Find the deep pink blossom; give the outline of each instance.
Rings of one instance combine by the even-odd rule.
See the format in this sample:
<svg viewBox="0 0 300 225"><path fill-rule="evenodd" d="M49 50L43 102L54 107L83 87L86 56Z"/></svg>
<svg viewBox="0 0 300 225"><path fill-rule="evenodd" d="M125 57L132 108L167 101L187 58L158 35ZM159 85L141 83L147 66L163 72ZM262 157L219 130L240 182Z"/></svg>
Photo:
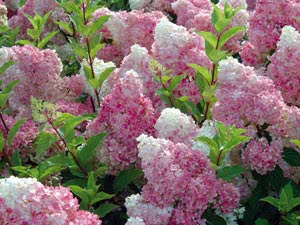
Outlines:
<svg viewBox="0 0 300 225"><path fill-rule="evenodd" d="M108 163L111 171L121 170L131 164L136 162L137 156L137 141L135 140L141 133L153 133L153 127L156 119L154 115L154 111L151 100L143 95L143 86L136 73L133 71L128 71L124 78L120 79L107 96L104 97L96 119L89 124L87 133L91 135L103 132L108 132L109 136L104 141L103 147L98 152L98 158L100 161Z"/></svg>

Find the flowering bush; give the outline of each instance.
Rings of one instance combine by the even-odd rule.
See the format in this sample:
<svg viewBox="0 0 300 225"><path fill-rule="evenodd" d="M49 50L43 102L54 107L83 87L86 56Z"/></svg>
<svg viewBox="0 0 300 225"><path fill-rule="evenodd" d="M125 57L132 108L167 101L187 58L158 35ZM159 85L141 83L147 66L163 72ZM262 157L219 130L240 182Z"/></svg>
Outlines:
<svg viewBox="0 0 300 225"><path fill-rule="evenodd" d="M273 0L164 0L19 0L0 0L0 224L7 225L47 224L82 225L198 225L202 224L223 225L275 225L298 224L300 220L300 86L299 59L300 51L300 0L277 1Z"/></svg>

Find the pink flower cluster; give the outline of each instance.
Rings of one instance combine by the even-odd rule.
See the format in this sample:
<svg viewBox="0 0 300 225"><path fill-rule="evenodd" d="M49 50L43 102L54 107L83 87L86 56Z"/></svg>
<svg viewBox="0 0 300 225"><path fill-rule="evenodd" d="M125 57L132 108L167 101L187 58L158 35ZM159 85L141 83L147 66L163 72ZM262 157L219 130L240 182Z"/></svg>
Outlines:
<svg viewBox="0 0 300 225"><path fill-rule="evenodd" d="M262 125L265 123L271 125L279 123L282 112L286 106L280 93L276 88L272 80L264 76L257 75L253 68L242 65L236 59L230 58L221 62L219 69L219 78L218 76L219 85L216 92L217 101L212 110L213 118L228 124L244 127L246 124L250 123L258 125Z"/></svg>
<svg viewBox="0 0 300 225"><path fill-rule="evenodd" d="M175 143L183 143L187 146L192 146L193 142L193 139L196 137L200 130L191 117L185 114L181 113L179 109L171 108L167 108L163 110L154 127L155 127L157 133L157 137L170 140Z"/></svg>
<svg viewBox="0 0 300 225"><path fill-rule="evenodd" d="M29 225L33 224L38 225L85 225L100 225L102 224L97 215L89 213L88 211L79 210L78 200L74 197L68 188L62 187L47 187L38 182L35 179L27 178L8 177L10 178L0 179L0 223L4 225Z"/></svg>
<svg viewBox="0 0 300 225"><path fill-rule="evenodd" d="M9 106L24 116L30 116L30 100L31 96L36 98L55 103L61 101L61 105L67 104L65 101L74 100L76 96L80 95L84 88L84 82L82 81L82 77L76 76L61 78L60 74L62 70L62 64L55 51L47 49L43 50L30 46L19 47L18 45L10 48L4 47L0 49L0 66L9 60L13 60L15 64L8 69L1 77L4 87L11 81L18 80L19 82L15 87L9 99ZM88 107L86 110L77 110L74 113L78 114L82 111L90 112ZM79 102L73 104L79 104L75 107L81 107Z"/></svg>
<svg viewBox="0 0 300 225"><path fill-rule="evenodd" d="M261 174L265 175L268 171L272 171L275 167L278 162L281 158L282 148L282 144L278 141L272 141L270 145L268 142L265 138L261 138L259 139L254 139L249 143L247 145L245 149L243 150L242 155L242 159L245 164L250 166L252 170L254 170Z"/></svg>
<svg viewBox="0 0 300 225"><path fill-rule="evenodd" d="M290 26L287 26L282 29L282 31L279 42L277 44L277 48L274 54L270 58L271 62L267 69L267 76L272 79L277 89L281 91L283 97L285 102L289 104L300 106L300 95L299 97L300 89L300 74L298 69L300 65L299 59L300 55L300 33Z"/></svg>
<svg viewBox="0 0 300 225"><path fill-rule="evenodd" d="M211 22L212 5L210 0L178 0L171 5L174 11L177 16L177 24L184 26L188 29L202 31L206 31L215 32ZM248 19L249 15L246 9L247 7L245 0L231 0L225 2L229 3L233 8L241 7L242 9L237 15L233 17L233 19L229 25L228 24L228 29L235 26L240 26L247 27ZM226 44L224 48L229 51L237 52L241 49L240 41L245 33L242 32L233 38ZM220 1L218 7L222 9L225 1Z"/></svg>
<svg viewBox="0 0 300 225"><path fill-rule="evenodd" d="M38 133L38 128L36 124L31 120L26 120L21 126L19 130L16 134L14 138L12 143L12 147L10 148L10 152L5 152L10 156L16 149L20 149L22 155L26 155L26 151L25 153L26 148L31 146ZM0 122L0 131L5 139L7 136L8 132L16 122L16 119L12 117L7 115L3 115L3 119L5 123L5 127L1 121ZM2 155L3 157L3 153L1 150L0 152L0 159ZM5 129L7 128L8 130Z"/></svg>
<svg viewBox="0 0 300 225"><path fill-rule="evenodd" d="M65 14L63 9L59 6L55 0L41 0L37 1L33 0L27 0L23 7L18 10L16 15L12 16L9 20L9 24L11 28L14 28L21 25L19 35L18 33L19 38L27 38L27 29L32 27L30 23L24 14L28 14L28 15L32 16L36 13L42 16L51 11L51 14L44 28L43 34L57 30L57 25L54 21L68 21L67 15ZM64 44L66 40L61 33L59 34L51 40L59 45Z"/></svg>
<svg viewBox="0 0 300 225"><path fill-rule="evenodd" d="M175 92L179 96L188 96L190 100L196 103L201 99L198 89L195 83L191 81L189 77L194 75L194 70L187 65L193 63L210 68L211 68L211 63L205 53L204 48L204 42L202 38L195 34L188 32L185 27L179 26L170 22L167 18L162 18L155 28L154 42L152 46L152 56L166 68L172 70L172 74L178 75L183 74L187 74L187 77L183 79L178 87Z"/></svg>
<svg viewBox="0 0 300 225"><path fill-rule="evenodd" d="M156 119L154 115L154 109L149 98L145 97L143 94L143 86L136 73L132 70L127 72L127 74L116 83L110 93L104 97L96 119L89 124L87 130L88 135L92 135L103 132L108 132L109 136L104 141L104 145L98 152L98 159L107 163L112 171L121 170L137 160L137 143L135 139L142 133L147 133L152 134L154 130L153 129Z"/></svg>
<svg viewBox="0 0 300 225"><path fill-rule="evenodd" d="M106 60L113 61L117 64L121 63L115 61L115 56L122 55L122 58L129 54L131 45L137 44L150 50L154 40L154 34L153 34L155 27L159 20L159 19L163 17L162 13L157 11L149 13L145 13L142 11L135 10L130 12L121 11L119 12L112 12L106 9L99 9L94 12L94 17L95 19L101 16L106 15L110 15L110 18L103 28L104 34L104 38L112 38L113 42L113 45L106 46L104 49L99 52L98 56L105 56ZM111 57L110 57L106 54L111 54Z"/></svg>
<svg viewBox="0 0 300 225"><path fill-rule="evenodd" d="M265 76L259 75L262 71L255 71L253 68L242 65L235 59L230 58L220 63L219 78L219 85L216 92L217 101L212 110L213 118L228 124L246 128L249 135L255 138L259 137L260 127L266 124L270 126L267 129L273 140L269 145L264 142L260 146L257 141L254 141L247 146L242 155L244 162L248 162L254 170L262 174L273 169L278 161L281 157L281 147L280 140L283 141L287 138L299 138L299 132L300 110L296 107L291 107L286 104L279 90L277 90L272 80Z"/></svg>
<svg viewBox="0 0 300 225"><path fill-rule="evenodd" d="M296 30L300 29L298 18L300 17L300 4L298 0L279 1L275 0L271 0L267 1L263 0L256 0L256 7L254 12L251 16L249 20L249 27L248 32L249 42L245 45L243 50L241 53L244 62L248 65L254 66L263 62L270 53L271 51L276 49L276 43L278 42L281 32L282 28L287 25L293 26Z"/></svg>
<svg viewBox="0 0 300 225"><path fill-rule="evenodd" d="M159 84L154 82L153 79L153 74L151 70L151 56L146 48L138 45L133 45L131 48L131 52L125 57L124 58L120 66L117 70L115 74L117 78L121 78L124 77L127 71L134 70L143 84L143 92L146 96L150 98L153 103L154 108L158 111L157 109L161 108L161 104L160 97L155 95L155 91L159 86ZM113 86L115 82L111 82L111 86Z"/></svg>
<svg viewBox="0 0 300 225"><path fill-rule="evenodd" d="M130 8L133 9L144 9L147 11L153 11L155 10L168 12L172 12L171 3L175 2L177 0L129 0Z"/></svg>
<svg viewBox="0 0 300 225"><path fill-rule="evenodd" d="M174 74L181 74L186 73L190 75L194 74L194 70L187 65L193 63L210 68L211 68L211 63L208 58L205 54L204 49L204 42L202 38L195 34L188 32L186 28L172 23L166 18L162 18L157 25L155 29L154 39L154 43L152 46L152 54L155 59L168 69L172 70Z"/></svg>
<svg viewBox="0 0 300 225"><path fill-rule="evenodd" d="M171 207L162 208L158 207L146 202L140 194L135 194L137 195L132 195L126 198L125 204L127 211L127 215L129 215L132 219L135 218L135 220L140 220L141 223L155 225L164 225L168 224L169 218L171 217L173 208ZM125 225L129 225L131 223L129 223ZM140 225L140 223L136 224Z"/></svg>
<svg viewBox="0 0 300 225"><path fill-rule="evenodd" d="M156 139L142 134L138 139L139 143L139 156L142 160L142 168L147 179L147 184L143 187L142 194L144 201L162 209L168 207L172 207L173 211L168 224L203 224L206 222L200 218L210 203L216 202L215 206L226 213L225 207L229 211L237 207L239 202L239 195L237 190L233 186L222 184L226 188L227 192L218 194L217 189L220 181L216 179L214 172L210 169L208 158L200 151L193 150L181 143L176 144L166 139ZM134 215L141 218L142 215ZM145 224L152 224L145 221ZM154 223L158 225L163 223Z"/></svg>

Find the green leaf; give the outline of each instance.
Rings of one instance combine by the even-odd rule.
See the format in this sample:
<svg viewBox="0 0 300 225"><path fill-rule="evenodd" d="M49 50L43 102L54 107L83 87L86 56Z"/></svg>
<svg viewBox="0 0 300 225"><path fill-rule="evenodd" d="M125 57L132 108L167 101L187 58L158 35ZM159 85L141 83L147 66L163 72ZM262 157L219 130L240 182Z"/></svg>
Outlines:
<svg viewBox="0 0 300 225"><path fill-rule="evenodd" d="M215 88L216 90L216 85L210 85L212 86L207 86L204 90L202 94L203 97L206 102L209 102L212 98L214 96Z"/></svg>
<svg viewBox="0 0 300 225"><path fill-rule="evenodd" d="M90 204L92 205L98 203L100 201L110 199L116 195L110 194L108 194L104 192L98 192L91 201Z"/></svg>
<svg viewBox="0 0 300 225"><path fill-rule="evenodd" d="M300 166L300 153L295 150L291 148L284 148L283 157L284 160L291 166Z"/></svg>
<svg viewBox="0 0 300 225"><path fill-rule="evenodd" d="M226 152L234 148L240 144L242 143L250 140L250 137L246 136L236 136L232 138L224 145L223 149L225 153Z"/></svg>
<svg viewBox="0 0 300 225"><path fill-rule="evenodd" d="M143 173L141 170L137 169L128 169L120 172L116 177L114 181L113 186L114 192L119 192L121 191L130 183L143 175Z"/></svg>
<svg viewBox="0 0 300 225"><path fill-rule="evenodd" d="M196 73L195 78L195 82L197 86L200 93L203 93L205 89L209 86L209 84L203 76L204 75L199 74L201 73Z"/></svg>
<svg viewBox="0 0 300 225"><path fill-rule="evenodd" d="M63 166L68 167L74 165L73 160L69 158L60 154L58 154L54 156L50 158L46 159L46 161L50 163L52 165Z"/></svg>
<svg viewBox="0 0 300 225"><path fill-rule="evenodd" d="M22 166L22 162L20 156L19 151L14 151L11 158L11 162L12 166Z"/></svg>
<svg viewBox="0 0 300 225"><path fill-rule="evenodd" d="M300 147L300 140L292 139L294 140L289 141L295 144L299 149Z"/></svg>
<svg viewBox="0 0 300 225"><path fill-rule="evenodd" d="M225 43L237 34L244 31L245 29L244 27L240 26L235 26L237 27L233 27L227 30L221 35L218 47L218 49L221 49L225 44Z"/></svg>
<svg viewBox="0 0 300 225"><path fill-rule="evenodd" d="M215 5L214 4L212 15L212 22L215 29L218 33L221 33L227 26L230 23L231 19L227 18L225 18L225 16L220 8L219 8Z"/></svg>
<svg viewBox="0 0 300 225"><path fill-rule="evenodd" d="M71 28L69 23L61 21L55 21L55 23L61 27L63 29L69 33L67 34L72 34L73 33L72 28Z"/></svg>
<svg viewBox="0 0 300 225"><path fill-rule="evenodd" d="M200 66L196 64L189 64L190 67L194 69L194 70L202 75L208 83L211 82L211 75L207 68L202 66Z"/></svg>
<svg viewBox="0 0 300 225"><path fill-rule="evenodd" d="M218 47L217 46L218 41L217 38L213 33L204 31L199 31L195 33L199 34L198 35L202 36L205 40L206 41L214 48Z"/></svg>
<svg viewBox="0 0 300 225"><path fill-rule="evenodd" d="M90 159L94 156L94 152L97 147L101 144L103 140L108 134L106 133L101 133L99 134L91 137L87 140L87 144L80 150L78 150L77 155L79 161L84 164L88 163L89 159Z"/></svg>
<svg viewBox="0 0 300 225"><path fill-rule="evenodd" d="M46 132L40 132L37 137L37 146L36 153L37 151L37 156L39 156L45 151L49 149L52 144L59 140L59 138L58 137Z"/></svg>
<svg viewBox="0 0 300 225"><path fill-rule="evenodd" d="M98 88L101 84L96 78L91 78L93 79L89 79L88 81L91 86L94 90Z"/></svg>
<svg viewBox="0 0 300 225"><path fill-rule="evenodd" d="M272 205L280 210L281 208L281 201L278 199L271 197L266 197L259 200L262 201L263 201L268 203Z"/></svg>
<svg viewBox="0 0 300 225"><path fill-rule="evenodd" d="M113 204L109 203L105 203L101 205L95 210L95 213L101 218L102 218L109 213L114 209L118 208L120 206Z"/></svg>
<svg viewBox="0 0 300 225"><path fill-rule="evenodd" d="M212 139L205 136L199 136L201 137L197 137L196 140L208 145L210 149L212 149L216 151L219 151L219 147L217 143Z"/></svg>
<svg viewBox="0 0 300 225"><path fill-rule="evenodd" d="M3 136L2 132L0 132L0 153L3 151L5 143L5 140Z"/></svg>
<svg viewBox="0 0 300 225"><path fill-rule="evenodd" d="M114 71L115 67L112 67L105 69L100 75L98 79L100 86L99 84L99 88L101 88L103 83L109 76Z"/></svg>
<svg viewBox="0 0 300 225"><path fill-rule="evenodd" d="M30 42L32 41L26 40L19 40L15 43L21 45L29 45L34 46L34 43Z"/></svg>
<svg viewBox="0 0 300 225"><path fill-rule="evenodd" d="M223 179L225 181L230 181L234 178L245 172L246 170L245 168L235 165L233 166L227 166L218 170L217 177Z"/></svg>
<svg viewBox="0 0 300 225"><path fill-rule="evenodd" d="M81 205L84 208L82 209L87 209L88 203L89 203L89 199L87 190L84 189L79 186L71 185L69 187L72 192L76 195L82 200Z"/></svg>
<svg viewBox="0 0 300 225"><path fill-rule="evenodd" d="M65 169L65 167L57 166L53 166L49 168L48 168L39 175L39 180L42 180L55 173L57 173Z"/></svg>
<svg viewBox="0 0 300 225"><path fill-rule="evenodd" d="M5 63L0 67L0 75L4 73L8 68L15 64L13 61L9 61Z"/></svg>
<svg viewBox="0 0 300 225"><path fill-rule="evenodd" d="M290 183L286 185L282 188L280 195L280 201L283 203L281 204L288 205L291 200L292 200L293 196L293 189Z"/></svg>
<svg viewBox="0 0 300 225"><path fill-rule="evenodd" d="M175 89L180 83L183 79L184 79L185 75L180 75L182 76L177 76L171 79L170 83L168 87L168 90L171 92L173 92Z"/></svg>
<svg viewBox="0 0 300 225"><path fill-rule="evenodd" d="M291 225L298 225L297 216L296 214L291 214L293 213L289 214L285 216L282 217L283 219L284 220L290 224Z"/></svg>
<svg viewBox="0 0 300 225"><path fill-rule="evenodd" d="M58 35L58 31L54 31L49 33L39 42L37 47L40 48L44 48L45 45L49 42L51 38L55 36L57 33Z"/></svg>
<svg viewBox="0 0 300 225"><path fill-rule="evenodd" d="M160 95L169 96L172 94L167 90L166 90L163 88L158 88L155 93L156 95Z"/></svg>
<svg viewBox="0 0 300 225"><path fill-rule="evenodd" d="M95 179L94 174L95 173L91 172L88 174L87 189L95 190L93 191L97 191L98 187L97 187L96 182ZM97 188L96 190L95 189L96 186Z"/></svg>
<svg viewBox="0 0 300 225"><path fill-rule="evenodd" d="M224 51L219 50L215 49L212 50L207 54L210 60L215 64L216 64L220 61L226 58L227 54L226 56L227 53Z"/></svg>
<svg viewBox="0 0 300 225"><path fill-rule="evenodd" d="M27 119L20 119L22 120L18 120L10 129L8 133L8 138L7 136L8 144L10 147L12 144L12 142L16 134L19 130L22 125L26 120Z"/></svg>
<svg viewBox="0 0 300 225"><path fill-rule="evenodd" d="M111 16L106 15L104 16L102 16L97 19L98 20L93 21L91 28L91 33L93 34L101 30L103 25L105 24L103 23L106 23L110 17Z"/></svg>
<svg viewBox="0 0 300 225"><path fill-rule="evenodd" d="M300 197L296 197L298 198L293 198L289 203L287 210L286 208L287 212L288 212L292 210L294 208L300 205Z"/></svg>
<svg viewBox="0 0 300 225"><path fill-rule="evenodd" d="M269 224L268 220L261 218L260 218L255 221L255 225L269 225Z"/></svg>

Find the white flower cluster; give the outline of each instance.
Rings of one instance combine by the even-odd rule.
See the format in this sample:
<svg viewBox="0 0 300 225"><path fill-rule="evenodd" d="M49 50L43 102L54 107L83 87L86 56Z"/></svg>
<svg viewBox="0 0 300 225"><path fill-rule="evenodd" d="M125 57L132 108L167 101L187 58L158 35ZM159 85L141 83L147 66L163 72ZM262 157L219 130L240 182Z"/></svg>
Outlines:
<svg viewBox="0 0 300 225"><path fill-rule="evenodd" d="M168 47L178 48L183 47L190 41L190 36L185 27L181 26L179 26L171 22L165 17L163 17L157 25L155 29L155 35L154 37L156 45L160 46L165 49Z"/></svg>
<svg viewBox="0 0 300 225"><path fill-rule="evenodd" d="M154 127L156 128L157 134L159 138L169 139L176 143L181 142L187 144L194 138L198 130L198 128L193 119L189 116L183 113L178 109L174 108L165 108L161 113L161 114Z"/></svg>
<svg viewBox="0 0 300 225"><path fill-rule="evenodd" d="M13 209L14 208L18 205L23 205L27 203L25 202L24 201L24 195L29 192L31 193L35 193L37 188L39 187L43 187L44 186L35 179L29 178L19 178L12 176L8 178L0 179L0 198L4 199L6 204L11 208Z"/></svg>
<svg viewBox="0 0 300 225"><path fill-rule="evenodd" d="M157 152L159 152L161 147L161 145L156 139L151 136L148 136L144 134L141 134L137 139L138 143L139 141L138 147L139 151L138 156L143 159L147 159L147 161L153 161L155 156L157 155ZM160 141L168 142L167 141L167 140L160 139Z"/></svg>
<svg viewBox="0 0 300 225"><path fill-rule="evenodd" d="M125 225L145 225L144 221L140 218L138 217L130 217L127 221Z"/></svg>
<svg viewBox="0 0 300 225"><path fill-rule="evenodd" d="M5 5L0 3L0 26L7 26L8 22L7 17L7 9Z"/></svg>
<svg viewBox="0 0 300 225"><path fill-rule="evenodd" d="M139 194L135 194L137 195L132 195L126 198L125 202L125 206L127 209L127 214L131 217L130 221L128 221L132 223L127 223L127 225L143 225L144 223L143 219L149 223L150 221L148 220L151 220L153 225L163 225L160 218L169 218L171 215L173 209L172 207L160 208L148 203L144 201L143 197Z"/></svg>
<svg viewBox="0 0 300 225"><path fill-rule="evenodd" d="M219 74L218 81L221 82L226 82L235 81L239 76L240 68L238 60L234 58L230 57L229 56L226 60L222 60L219 64Z"/></svg>
<svg viewBox="0 0 300 225"><path fill-rule="evenodd" d="M277 47L280 48L299 48L300 38L300 34L294 27L290 26L286 26L284 27L283 27L279 42L277 43Z"/></svg>

